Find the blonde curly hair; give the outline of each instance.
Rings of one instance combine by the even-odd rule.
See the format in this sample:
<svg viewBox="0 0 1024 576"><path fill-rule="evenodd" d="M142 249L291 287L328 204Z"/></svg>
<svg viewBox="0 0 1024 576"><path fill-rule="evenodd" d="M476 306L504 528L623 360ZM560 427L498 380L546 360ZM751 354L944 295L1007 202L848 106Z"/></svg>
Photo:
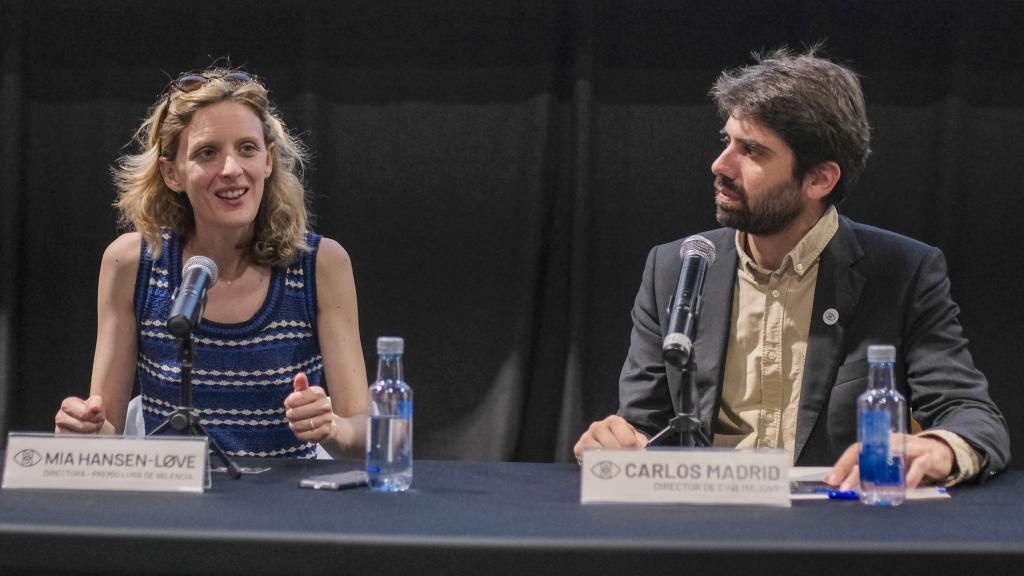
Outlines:
<svg viewBox="0 0 1024 576"><path fill-rule="evenodd" d="M167 228L185 237L195 230L194 214L188 198L169 189L160 174L159 159L174 160L181 135L199 109L218 102L232 101L249 107L261 121L267 146L274 145L272 174L266 181L263 197L256 218L254 237L249 247L249 256L254 263L266 266L283 266L291 263L299 253L310 249L304 238L310 216L302 179L307 153L300 141L289 134L279 116L269 101L266 88L255 78L248 81L239 80L235 69L211 68L196 74L208 80L193 91L184 92L170 85L134 135L142 151L121 157L113 171L119 197L114 205L119 211L122 226L139 232L146 241L154 258L158 257L162 244L161 229Z"/></svg>

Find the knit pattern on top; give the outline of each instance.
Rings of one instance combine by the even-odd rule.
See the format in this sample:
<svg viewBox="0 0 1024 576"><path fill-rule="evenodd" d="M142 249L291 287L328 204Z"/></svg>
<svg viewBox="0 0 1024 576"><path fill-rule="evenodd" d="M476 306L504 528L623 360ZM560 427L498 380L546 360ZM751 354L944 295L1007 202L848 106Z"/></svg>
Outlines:
<svg viewBox="0 0 1024 576"><path fill-rule="evenodd" d="M323 385L323 361L316 334L316 311L315 262L320 236L307 231L305 238L312 251L300 254L287 268L273 268L267 295L262 307L248 322L227 325L202 319L193 335L192 405L207 433L231 456L314 458L316 445L298 440L288 426L283 401L293 390L293 377L299 372L306 372L311 386ZM181 280L183 238L165 229L160 259L153 260L143 240L134 300L139 346L136 381L141 392L146 431L154 430L180 403L179 341L167 330L166 321L173 302L172 297Z"/></svg>

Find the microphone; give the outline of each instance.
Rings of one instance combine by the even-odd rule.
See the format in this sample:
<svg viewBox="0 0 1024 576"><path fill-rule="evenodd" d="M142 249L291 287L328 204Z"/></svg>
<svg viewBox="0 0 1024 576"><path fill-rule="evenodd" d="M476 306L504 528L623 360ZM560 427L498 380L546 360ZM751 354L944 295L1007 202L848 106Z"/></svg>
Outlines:
<svg viewBox="0 0 1024 576"><path fill-rule="evenodd" d="M172 297L173 303L167 321L168 330L175 336L179 338L185 338L199 325L207 298L207 291L215 285L218 277L218 268L214 261L204 256L193 256L187 260L182 269L182 282Z"/></svg>
<svg viewBox="0 0 1024 576"><path fill-rule="evenodd" d="M702 308L702 294L707 268L715 262L716 251L714 245L703 236L695 235L684 239L680 249L680 257L682 264L675 292L669 306L669 321L667 333L663 341L663 360L669 364L684 370L692 353L696 327Z"/></svg>

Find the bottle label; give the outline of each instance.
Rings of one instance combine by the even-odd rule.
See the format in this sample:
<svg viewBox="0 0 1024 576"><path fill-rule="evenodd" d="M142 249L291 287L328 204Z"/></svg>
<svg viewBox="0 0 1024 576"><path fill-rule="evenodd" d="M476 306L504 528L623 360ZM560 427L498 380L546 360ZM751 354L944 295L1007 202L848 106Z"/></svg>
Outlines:
<svg viewBox="0 0 1024 576"><path fill-rule="evenodd" d="M891 441L891 418L889 413L884 411L867 411L860 414L861 453L859 459L860 473L862 482L870 482L877 485L898 485L902 483L902 461Z"/></svg>
<svg viewBox="0 0 1024 576"><path fill-rule="evenodd" d="M888 451L889 437L891 430L891 419L890 414L886 411L863 411L860 416L860 433L862 445L880 447L884 449L887 454Z"/></svg>
<svg viewBox="0 0 1024 576"><path fill-rule="evenodd" d="M413 415L413 404L412 400L403 399L398 401L398 410L397 417L404 419L412 419Z"/></svg>

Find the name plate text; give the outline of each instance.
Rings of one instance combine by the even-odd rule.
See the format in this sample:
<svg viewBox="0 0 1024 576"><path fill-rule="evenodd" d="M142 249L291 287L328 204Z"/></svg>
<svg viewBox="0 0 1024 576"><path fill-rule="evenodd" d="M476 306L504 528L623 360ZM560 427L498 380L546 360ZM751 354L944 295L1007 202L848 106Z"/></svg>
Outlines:
<svg viewBox="0 0 1024 576"><path fill-rule="evenodd" d="M2 489L108 490L115 491L179 492L202 493L206 477L207 438L201 437L126 438L111 436L29 434L10 433L6 450Z"/></svg>
<svg viewBox="0 0 1024 576"><path fill-rule="evenodd" d="M603 449L585 451L582 462L581 503L649 503L728 504L790 506L789 458L784 451L740 451L725 449L690 449L612 450Z"/></svg>

